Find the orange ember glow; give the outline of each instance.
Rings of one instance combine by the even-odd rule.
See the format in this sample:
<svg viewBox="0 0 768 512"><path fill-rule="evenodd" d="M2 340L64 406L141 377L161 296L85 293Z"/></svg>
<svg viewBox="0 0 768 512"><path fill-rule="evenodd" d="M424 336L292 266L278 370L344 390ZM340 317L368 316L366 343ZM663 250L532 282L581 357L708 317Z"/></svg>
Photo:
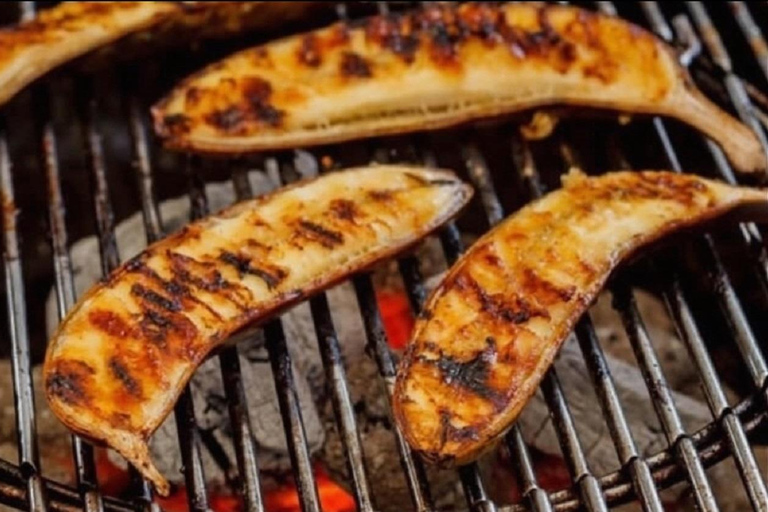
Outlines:
<svg viewBox="0 0 768 512"><path fill-rule="evenodd" d="M106 450L97 447L95 454L97 472L101 489L106 495L118 496L128 491L130 483L130 475L126 470L115 464L108 458ZM352 512L356 510L355 502L352 496L332 481L320 466L315 467L316 482L323 512ZM290 483L264 493L264 507L267 512L302 512L297 491L294 485ZM213 512L242 512L245 508L241 498L229 492L211 491L209 495L209 505ZM166 512L185 512L189 510L186 488L182 485L175 487L168 498L155 497L156 502Z"/></svg>
<svg viewBox="0 0 768 512"><path fill-rule="evenodd" d="M395 350L402 350L406 347L415 323L414 318L411 312L407 297L404 293L395 291L377 291L377 300L386 332L390 347Z"/></svg>
<svg viewBox="0 0 768 512"><path fill-rule="evenodd" d="M315 475L321 507L324 512L352 512L356 510L356 506L352 496L332 481L320 467L315 467ZM301 510L298 493L295 486L290 484L269 492L265 495L264 504L267 512L300 512Z"/></svg>

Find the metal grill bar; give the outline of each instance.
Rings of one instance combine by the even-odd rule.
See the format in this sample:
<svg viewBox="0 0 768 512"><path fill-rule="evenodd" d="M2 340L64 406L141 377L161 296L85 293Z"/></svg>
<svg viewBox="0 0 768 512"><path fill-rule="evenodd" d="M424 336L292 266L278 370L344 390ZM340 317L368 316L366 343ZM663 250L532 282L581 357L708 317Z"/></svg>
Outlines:
<svg viewBox="0 0 768 512"><path fill-rule="evenodd" d="M757 118L753 114L753 106L742 80L732 71L732 63L720 36L703 4L698 1L688 1L687 5L695 24L700 32L705 45L713 59L726 73L724 80L727 91L732 103L736 109L740 119L751 128L760 141L764 153L768 156L768 141Z"/></svg>
<svg viewBox="0 0 768 512"><path fill-rule="evenodd" d="M353 282L366 333L368 347L373 355L378 367L379 373L384 381L390 403L392 397L396 372L395 365L388 343L380 313L377 304L373 284L369 274L361 274L353 278ZM399 453L406 475L407 482L413 504L417 512L427 512L432 509L432 500L426 483L427 481L423 466L420 460L414 457L400 429L395 427L395 434Z"/></svg>
<svg viewBox="0 0 768 512"><path fill-rule="evenodd" d="M327 385L330 389L334 412L339 428L348 467L352 481L352 486L358 508L363 511L373 511L373 506L365 466L362 445L360 440L350 395L348 391L346 377L337 335L333 323L327 298L324 292L310 299L310 308L324 368L326 375ZM290 169L284 169L284 174L289 174Z"/></svg>
<svg viewBox="0 0 768 512"><path fill-rule="evenodd" d="M670 446L674 448L675 456L686 471L686 475L692 486L697 505L702 510L718 510L711 487L704 471L702 462L691 439L686 433L654 349L629 288L620 285L614 288L614 304L622 318L640 368L652 397L654 406Z"/></svg>
<svg viewBox="0 0 768 512"><path fill-rule="evenodd" d="M283 417L284 425L288 428L286 432L291 460L303 512L321 512L320 502L315 481L299 403L296 391L291 363L282 326L278 319L268 323L264 328L267 341L267 346L275 379L280 407Z"/></svg>
<svg viewBox="0 0 768 512"><path fill-rule="evenodd" d="M41 481L37 443L34 394L32 379L26 307L18 237L16 230L16 218L17 214L10 158L4 126L0 136L0 189L3 211L3 261L4 265L6 302L9 325L12 357L12 376L16 425L19 437L18 444L19 467L26 481L27 493L27 506L30 511L43 512L48 508ZM34 4L25 2L20 4L20 19L31 19L34 14Z"/></svg>
<svg viewBox="0 0 768 512"><path fill-rule="evenodd" d="M42 152L48 187L50 232L54 258L54 269L59 319L63 320L67 313L74 305L76 301L71 262L68 247L64 204L59 170L56 137L46 109L40 116L44 124L42 130ZM92 446L74 434L72 439L78 486L84 501L85 509L89 512L103 510L103 504L97 481ZM39 98L42 108L46 108L47 98Z"/></svg>
<svg viewBox="0 0 768 512"><path fill-rule="evenodd" d="M523 501L529 509L535 512L552 512L552 505L548 495L538 484L534 469L520 430L518 426L514 425L506 437L506 442L515 468L517 473Z"/></svg>
<svg viewBox="0 0 768 512"><path fill-rule="evenodd" d="M89 159L94 191L94 202L97 236L99 242L102 271L102 275L106 276L119 265L119 257L114 230L114 221L106 176L106 172L101 137L94 124L97 117L97 104L94 94L93 84L90 80L80 79L78 85L77 106L80 116L83 121L83 138L86 143L85 152ZM151 501L151 490L148 483L142 481L135 468L131 468L132 478L137 484L136 496L139 503L144 503L146 508Z"/></svg>
<svg viewBox="0 0 768 512"><path fill-rule="evenodd" d="M554 366L548 372L542 384L543 391L553 417L555 426L565 459L573 479L578 485L582 501L589 511L607 511L607 505L596 479L589 469L576 429L557 377ZM470 145L461 149L466 161L466 166L473 184L478 191L491 227L496 225L505 217L503 207L495 191L492 178L484 159L474 146ZM535 190L535 197L541 196L542 190Z"/></svg>
<svg viewBox="0 0 768 512"><path fill-rule="evenodd" d="M740 475L754 507L759 510L768 509L768 494L741 425L730 410L704 345L684 297L678 279L674 278L665 296L678 326L695 360L704 384L708 402L714 416L722 425L735 456ZM763 388L766 378L766 366L729 279L722 265L715 243L711 236L705 234L704 239L714 262L715 290L730 324L736 333L736 341L757 389ZM702 6L695 3L688 3L713 57L726 69L730 69L730 60L721 41ZM663 121L657 118L655 126L672 169L678 172L682 172L674 147L667 143L669 139ZM739 114L751 117L748 96L744 94L732 99L740 101ZM721 170L729 170L723 159L718 166ZM726 176L734 176L729 172L722 172ZM761 128L757 126L757 132L762 135ZM740 81L734 76L740 86Z"/></svg>
<svg viewBox="0 0 768 512"><path fill-rule="evenodd" d="M711 407L727 439L718 441L716 428L711 426L688 437L680 423L651 346L630 297L616 306L624 318L641 368L654 397L667 395L656 408L679 463L693 481L698 503L706 510L717 510L702 466L723 458L728 448L733 452L754 507L765 505L765 486L758 473L745 434L765 420L765 412L750 417L752 399L730 409L708 359L700 361ZM577 334L624 469L633 477L630 484L617 472L597 480L590 472L554 369L545 379L544 391L555 419L556 431L582 501L589 510L600 510L634 490L647 510L658 510L658 497L652 478L668 483L680 477L680 469L667 452L643 461L638 455L627 426L600 347L587 318L578 325ZM359 508L372 511L360 444L331 315L324 295L310 301L320 348ZM304 510L320 510L291 369L290 359L279 322L268 326L268 345L294 469ZM262 511L255 447L249 425L236 348L226 349L220 359L232 419L238 463L247 508ZM85 87L80 106L93 177L99 238L104 268L109 271L119 261L99 133L95 126L95 105ZM757 389L765 388L768 378L765 362L711 237L707 239L716 273L717 294L725 316L735 332L737 343ZM153 241L162 235L160 215L154 198L150 155L140 105L129 96L129 120L137 162L137 174L148 240ZM198 511L208 507L191 398L186 391L176 410L191 505ZM391 396L394 368L369 276L354 279L369 343ZM506 438L518 474L525 500L533 510L552 510L548 496L536 483L535 474L519 430L515 427ZM492 225L505 215L482 153L471 143L461 150ZM419 512L432 507L421 462L414 459L398 430L397 438L413 500ZM58 239L52 228L57 285L60 306L72 305L74 296L66 246L66 229ZM425 295L418 260L409 256L398 261L413 310L418 311ZM486 512L496 508L485 494L478 472L471 466L459 471L471 509ZM49 124L44 124L44 143L54 149L44 150L51 187L50 169L53 165L59 196L49 203L51 224L64 222L54 136ZM678 315L678 324L688 329L690 348L709 358L681 290L673 309L689 316ZM81 483L89 481L89 445L74 446L80 486L87 507L89 494L99 499L92 472L93 487ZM448 264L455 262L462 249L457 227L453 223L439 234ZM81 506L76 495L56 484L47 484L55 511ZM207 211L200 177L193 169L190 176L194 217ZM0 137L0 182L5 193L12 184L7 147ZM653 121L673 168L681 168L662 121ZM567 490L551 496L558 509L574 509L579 500ZM754 250L761 248L761 234L749 224L742 228L743 241ZM538 173L516 166L534 198L540 189ZM712 146L714 160L725 180L736 182L719 148ZM662 27L672 34L655 2L643 2L643 10ZM14 494L20 500L42 496L42 479L34 472L26 481L38 480L37 488ZM240 199L246 196L247 174L236 170L232 177ZM749 112L737 85L730 84L728 89L742 115ZM768 264L763 250L755 258L764 281L768 284ZM22 476L0 466L0 480L22 482ZM21 289L21 270L19 265L17 284L11 284L6 263L6 289ZM688 7L701 23L707 23L697 2ZM597 2L605 12L616 12L612 2ZM106 509L120 508L113 499L102 499ZM20 298L9 293L9 305L18 305ZM423 161L432 166L436 158L426 153ZM147 492L142 503L148 506L152 496ZM378 3L380 11L387 12L388 4ZM705 447L699 455L695 445ZM22 407L23 414L35 409ZM24 360L15 355L14 364ZM518 505L503 510L519 510Z"/></svg>
<svg viewBox="0 0 768 512"><path fill-rule="evenodd" d="M12 375L16 416L16 425L19 436L19 466L27 482L28 508L32 511L45 511L47 507L44 496L39 471L34 398L27 326L27 319L22 272L19 250L19 243L16 231L16 218L17 214L7 142L4 136L0 134L0 187L2 191L3 213L5 287L12 355Z"/></svg>
<svg viewBox="0 0 768 512"><path fill-rule="evenodd" d="M333 323L327 299L324 293L310 300L310 305L315 326L317 338L326 374L326 380L330 388L336 418L347 459L347 463L358 510L365 512L374 510L370 493L367 474L365 470L362 445L357 427L338 340Z"/></svg>
<svg viewBox="0 0 768 512"><path fill-rule="evenodd" d="M426 292L418 260L413 256L398 257L398 266L410 303L412 312L418 317L426 300ZM494 510L496 506L489 502L476 463L461 467L459 472L466 498L471 510L481 512ZM458 237L452 238L458 234L456 230L452 231L449 230L441 233L446 261L455 261L459 258L462 244ZM375 159L381 163L385 163L389 160L386 148L381 148ZM455 225L451 221L450 225Z"/></svg>
<svg viewBox="0 0 768 512"><path fill-rule="evenodd" d="M756 59L762 70L764 75L768 78L768 46L767 46L761 30L754 20L745 2L741 1L730 2L731 9L740 27L752 49Z"/></svg>

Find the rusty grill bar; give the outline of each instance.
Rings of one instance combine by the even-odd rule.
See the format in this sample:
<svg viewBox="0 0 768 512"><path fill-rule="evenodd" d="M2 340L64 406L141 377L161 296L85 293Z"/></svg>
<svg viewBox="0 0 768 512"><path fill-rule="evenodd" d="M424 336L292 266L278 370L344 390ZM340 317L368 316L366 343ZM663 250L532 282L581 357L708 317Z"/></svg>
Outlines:
<svg viewBox="0 0 768 512"><path fill-rule="evenodd" d="M689 481L698 508L707 511L720 510L704 469L732 455L753 510L768 511L768 492L746 437L768 421L768 366L713 237L704 234L705 263L711 274L715 296L752 382L753 395L734 406L726 398L677 269L670 270L650 263L651 270L665 286L664 299L698 371L713 421L697 432L689 433L683 425L652 342L637 307L632 284L620 273L611 285L615 308L622 320L667 441L667 449L646 459L638 452L601 345L588 313L574 331L622 468L603 477L592 473L556 369L550 369L542 386L574 487L547 494L537 482L537 475L519 427L513 426L502 445L509 453L522 496L520 504L499 507L489 499L478 470L473 464L459 469L468 509L477 512L532 510L606 510L611 506L637 499L645 511L662 511L659 491L681 480ZM131 504L103 495L98 488L92 447L75 435L71 438L78 486L72 489L40 476L24 284L16 229L12 163L4 128L0 133L0 185L3 200L4 266L20 466L0 461L0 503L34 511L86 509L90 512L158 509L148 485L133 472L136 499ZM309 301L327 383L351 478L349 483L359 510L374 511L371 483L363 463L363 452L331 310L325 293ZM640 2L650 28L665 40L685 42L687 57L704 50L722 70L724 91L740 117L759 134L767 152L766 138L750 100L750 87L733 72L731 60L706 8L701 2L686 2L687 17L675 17L671 26L658 2ZM59 317L63 317L76 300L68 242L57 137L51 120L48 82L35 86L36 110L29 115L39 123L41 157L46 174L49 219ZM265 336L301 506L305 512L321 510L288 350L280 319L275 319L253 336ZM84 127L83 138L92 179L96 221L103 273L113 270L119 263L102 136L98 126L99 87L92 77L79 77L77 110ZM246 510L265 511L255 446L248 414L236 347L228 347L218 357L231 420L237 468L226 468L228 479L238 483ZM141 87L135 78L122 77L120 92L127 103L126 124L129 130L147 240L149 244L163 236L163 225L155 193L152 152L145 108L133 91ZM201 453L203 446L195 420L191 394L187 389L175 409L190 511L209 510ZM390 397L393 389L396 363L388 344L370 275L362 274L352 278L369 347ZM468 175L491 227L507 215L492 173L476 141L468 141L459 149ZM434 508L422 463L410 451L400 432L395 435L414 510L425 512ZM509 149L515 169L530 201L546 191L529 142L513 134ZM749 44L763 76L768 81L768 54L762 33L746 2L729 2L734 20ZM743 252L759 278L763 293L768 289L768 263L763 230L747 222L736 229ZM426 296L418 259L408 255L397 262L413 312L418 313ZM208 210L199 158L188 157L186 167L193 218L204 216ZM669 168L681 173L684 168L663 119L653 118L658 150ZM409 137L408 150L397 157L430 166L440 165L440 155L433 153L425 136ZM464 249L456 223L450 223L438 233L447 264L457 260ZM227 160L238 201L252 196L245 161ZM265 170L288 184L298 177L290 162L277 156L264 159ZM720 179L736 184L736 177L718 146L705 141ZM564 167L582 167L578 150L562 137L558 142ZM612 168L631 168L618 137L611 141ZM386 143L365 143L371 160L384 162L392 158ZM19 17L24 20L35 14L34 2L19 2ZM618 11L612 2L595 2L594 7L612 15ZM347 6L338 4L338 17L347 18ZM391 7L379 1L378 12L387 12Z"/></svg>

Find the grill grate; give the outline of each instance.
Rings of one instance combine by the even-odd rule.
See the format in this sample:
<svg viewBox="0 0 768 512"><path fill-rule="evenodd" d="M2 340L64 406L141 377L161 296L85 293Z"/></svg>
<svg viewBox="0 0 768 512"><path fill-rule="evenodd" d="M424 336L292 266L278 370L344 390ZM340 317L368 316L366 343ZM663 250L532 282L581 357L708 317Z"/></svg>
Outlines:
<svg viewBox="0 0 768 512"><path fill-rule="evenodd" d="M588 314L578 324L575 333L622 469L600 477L592 472L555 368L549 371L542 385L574 487L547 494L538 484L532 461L519 427L511 429L504 444L511 457L523 499L520 504L498 507L501 511L599 510L637 499L647 511L663 511L659 491L681 480L689 480L696 503L702 511L719 510L705 468L732 454L742 483L755 510L768 510L768 493L746 436L767 423L768 367L727 270L720 247L711 235L703 235L704 253L717 299L747 369L754 394L734 407L728 403L681 278L683 269L670 271L654 264L650 271L664 287L665 300L700 376L714 422L695 433L686 432L648 332L638 310L631 283L620 273L611 290L665 435L669 449L644 459L638 452L605 357ZM97 481L92 446L73 435L77 489L43 479L40 472L22 260L17 231L12 165L5 129L0 133L0 185L3 195L4 271L19 447L19 467L0 460L0 502L22 509L112 511L156 509L149 486L134 473L135 498L132 504L101 495ZM325 293L309 301L335 416L344 446L354 496L359 510L374 511L371 490L337 336ZM321 510L286 340L279 318L253 336L265 336L301 506L305 512ZM46 173L49 218L57 300L61 319L75 302L57 138L50 111L50 86L45 82L35 91L36 115L41 135L40 155ZM99 95L91 77L77 78L77 112L84 128L83 141L89 164L103 273L109 272L119 263L104 144L98 125ZM228 472L239 485L247 510L264 511L254 440L248 418L236 347L230 347L218 356L232 423L237 465ZM733 64L706 7L698 2L687 2L688 17L674 18L675 31L693 55L700 47L723 71L723 86L738 115L768 143L750 104L749 86L733 73ZM131 137L136 176L148 243L163 236L162 220L156 199L154 163L144 108L135 87L126 85L121 92L127 103L126 123ZM175 410L190 510L208 510L199 431L196 426L190 390L184 392ZM352 280L362 315L368 345L390 396L393 388L395 369L370 276L362 273ZM460 147L467 174L475 187L489 225L496 225L507 213L480 145L472 140ZM426 511L434 508L423 467L397 432L397 445L415 511ZM539 197L545 189L531 144L513 135L509 151L528 199ZM765 291L768 282L768 261L761 228L743 223L736 236ZM736 24L750 44L764 77L768 80L768 59L764 40L746 3L730 2ZM478 512L498 510L487 494L476 465L459 469L468 508ZM417 313L426 297L418 259L408 256L397 262L413 311ZM208 213L200 159L188 156L185 164L195 219ZM679 172L683 169L664 120L651 121L667 167ZM673 30L657 2L641 2L641 9L651 28L663 38L673 42ZM463 249L458 227L453 222L438 233L447 263L456 261ZM245 161L227 161L238 200L251 196ZM441 162L422 137L411 137L407 144L413 160L432 167ZM719 147L705 141L719 178L736 184L735 177ZM289 183L298 176L290 163L277 156L264 160L269 172ZM582 167L578 153L568 140L557 139L565 165ZM612 141L613 168L630 168L619 141ZM386 161L391 157L382 144L365 148L373 160ZM20 18L34 15L35 2L19 2ZM595 2L603 12L616 13L612 2ZM346 5L338 5L338 16L347 17ZM380 13L389 10L387 3L377 3Z"/></svg>

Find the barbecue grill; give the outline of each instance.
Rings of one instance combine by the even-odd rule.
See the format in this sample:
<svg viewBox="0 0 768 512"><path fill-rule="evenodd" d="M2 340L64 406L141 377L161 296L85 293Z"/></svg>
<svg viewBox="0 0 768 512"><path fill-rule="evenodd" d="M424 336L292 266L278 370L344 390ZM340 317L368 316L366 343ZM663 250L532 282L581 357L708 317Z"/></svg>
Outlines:
<svg viewBox="0 0 768 512"><path fill-rule="evenodd" d="M647 458L638 451L598 337L587 314L574 331L594 388L621 466L617 472L594 475L555 368L549 371L542 385L572 482L567 488L547 493L539 484L522 432L514 426L499 448L508 452L522 497L521 503L498 505L491 500L476 466L458 468L467 504L456 510L491 511L605 510L635 500L646 510L662 510L661 489L687 481L698 509L714 512L729 496L715 496L705 469L731 457L740 478L732 483L745 489L754 510L768 511L766 480L756 461L750 439L763 442L768 412L768 367L760 338L766 327L734 276L750 275L763 302L768 288L768 260L761 228L749 223L685 239L691 250L663 249L618 272L611 282L615 310L620 314L668 444L666 449ZM195 218L208 213L203 183L213 167L225 171L240 199L251 195L246 174L251 165L276 167L286 184L299 176L288 153L227 160L168 155L156 146L147 119L147 105L184 74L157 71L158 65L128 62L88 75L68 67L38 84L3 111L0 135L0 186L2 190L5 294L18 438L19 465L0 460L0 503L19 509L113 511L155 508L150 487L134 473L134 499L126 502L99 491L92 446L75 436L72 440L77 485L72 487L43 478L40 472L31 361L41 350L31 345L29 303L40 297L25 276L32 255L25 226L44 223L46 214L60 317L76 302L68 244L72 234L72 212L87 215L73 174L87 175L92 199L84 202L95 222L104 273L120 264L115 234L115 198L136 191L149 243L164 235L157 200L164 188L186 186ZM574 165L588 172L645 166L695 171L735 184L737 179L718 147L676 124L656 118L602 131L604 138L573 129L577 121L567 123L545 142L523 140L513 125L469 128L311 149L321 170L349 164L350 154L363 154L367 160L409 160L431 166L462 162L459 170L479 191L471 212L438 232L447 263L455 262L463 250L460 232L470 224L480 231L501 221L510 211L555 185L557 176ZM768 50L756 20L768 20L768 2L733 2L727 5L595 2L585 7L625 16L684 49L683 55L700 67L705 92L735 112L759 134L767 152L766 137L752 101L760 101L759 89L768 90ZM713 420L696 432L684 428L655 349L635 302L634 289L651 281L662 294L697 371ZM371 491L376 475L367 474L337 338L328 301L323 293L309 301L330 394L347 459L351 490L360 511L376 510ZM321 507L292 371L287 338L278 318L263 327L302 511L321 511ZM239 486L246 510L264 511L256 445L251 434L236 347L225 348L218 356L231 418ZM190 510L209 510L200 439L189 389L174 408ZM352 279L370 348L387 391L392 393L396 363L388 344L370 275L361 274ZM727 401L711 347L713 323L728 335L718 341L735 355L747 388L738 404ZM398 433L398 447L414 510L427 511L433 507L424 467ZM413 310L417 313L426 295L417 257L405 255L397 263ZM36 167L21 150L40 156L47 194L13 194L35 175L19 171ZM412 7L402 3L337 6L337 17ZM35 14L35 1L8 5L2 19L29 18ZM460 132L461 148L439 142L449 132ZM706 297L697 296L690 282L703 280L708 284ZM130 141L129 161L119 159L121 141ZM719 306L716 315L702 314L701 301ZM157 171L170 161L178 168L175 177ZM82 141L66 129L69 122L82 127ZM209 57L193 55L186 74ZM104 128L107 115L117 119L118 130ZM71 153L84 153L88 173ZM488 154L489 139L498 151L502 156ZM507 168L498 169L498 160L512 162ZM26 142L11 143L23 135Z"/></svg>

